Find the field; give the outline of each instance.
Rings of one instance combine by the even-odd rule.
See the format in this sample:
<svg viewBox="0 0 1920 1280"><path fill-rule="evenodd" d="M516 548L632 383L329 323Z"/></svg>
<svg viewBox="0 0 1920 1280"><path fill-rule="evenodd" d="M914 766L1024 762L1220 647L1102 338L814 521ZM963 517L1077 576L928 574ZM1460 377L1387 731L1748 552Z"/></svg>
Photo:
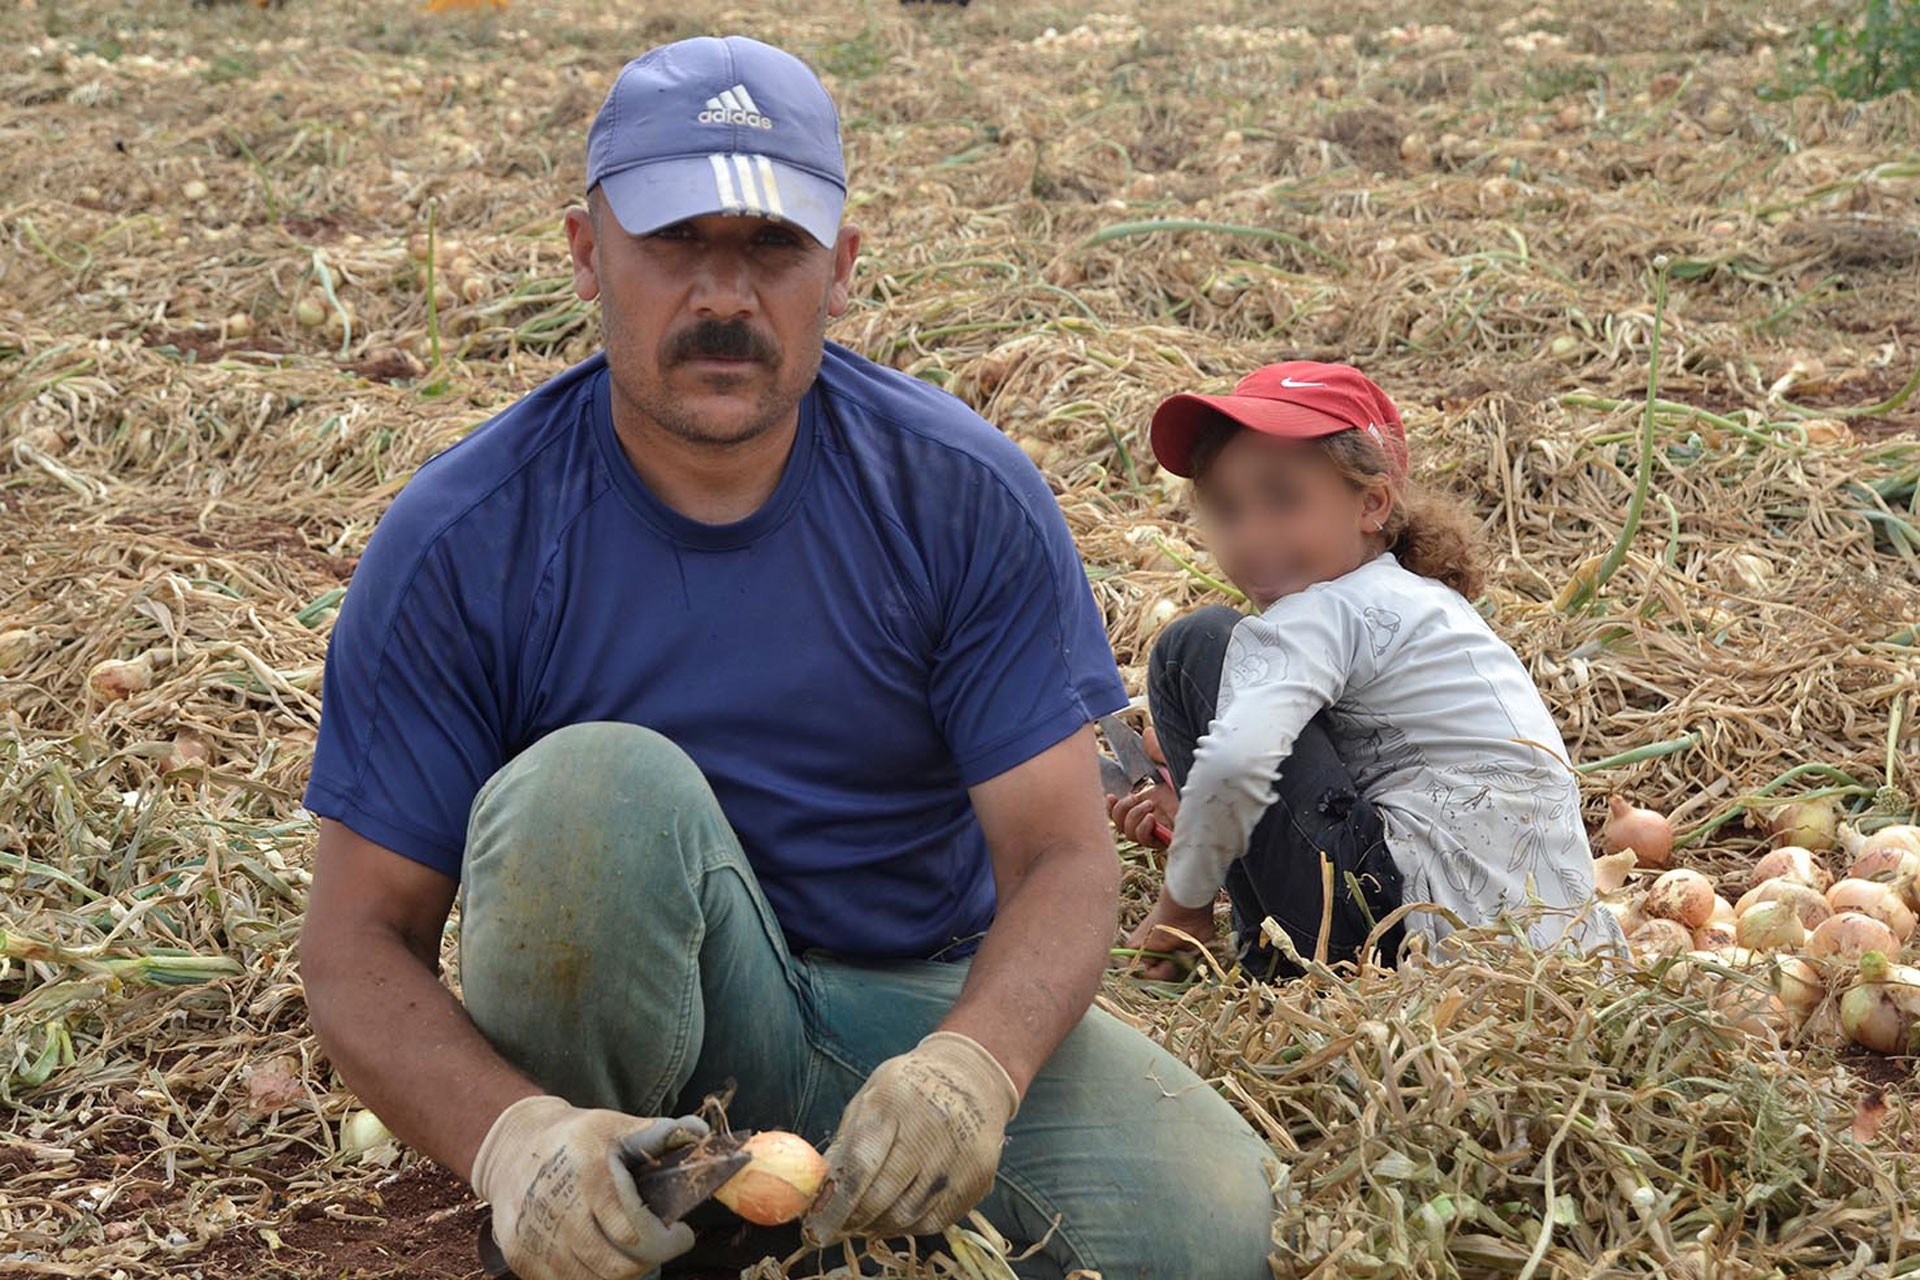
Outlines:
<svg viewBox="0 0 1920 1280"><path fill-rule="evenodd" d="M353 1105L308 1032L294 955L313 825L300 808L330 623L372 526L416 465L596 345L595 314L571 294L559 214L580 192L586 124L624 58L681 34L746 30L807 56L840 99L865 259L837 340L962 396L1022 443L1055 484L1134 690L1155 629L1222 590L1191 534L1184 485L1157 472L1143 442L1154 403L1288 355L1356 361L1398 397L1413 435L1416 474L1472 504L1497 567L1484 609L1529 665L1561 721L1597 829L1610 794L1675 812L1684 862L1738 882L1767 838L1749 819L1769 800L1831 794L1866 828L1906 817L1920 788L1920 396L1920 99L1774 98L1818 4L1438 5L1421 25L1382 1L932 5L541 2L430 15L400 0L291 0L275 9L169 0L22 0L0 13L0 1275L229 1279L470 1275L478 1211L462 1186L390 1147L343 1153L339 1125ZM1327 973L1278 989L1203 975L1179 988L1111 981L1105 1000L1214 1078L1288 1159L1274 1234L1280 1276L1898 1276L1920 1271L1910 1062L1744 1034L1708 980L1517 952L1487 934L1447 967ZM1004 1263L893 1259L887 1275L992 1276ZM1142 909L1146 855L1130 849L1129 915Z"/></svg>

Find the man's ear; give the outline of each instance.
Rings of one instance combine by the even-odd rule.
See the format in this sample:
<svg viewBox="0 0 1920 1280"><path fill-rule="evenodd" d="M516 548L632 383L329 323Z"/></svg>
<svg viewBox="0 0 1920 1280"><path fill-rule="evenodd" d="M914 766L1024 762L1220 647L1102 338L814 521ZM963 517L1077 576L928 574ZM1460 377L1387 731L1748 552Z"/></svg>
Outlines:
<svg viewBox="0 0 1920 1280"><path fill-rule="evenodd" d="M834 247L834 276L827 303L827 314L831 317L839 317L845 313L850 303L851 284L861 242L861 232L857 226L846 224L839 230Z"/></svg>
<svg viewBox="0 0 1920 1280"><path fill-rule="evenodd" d="M596 235L596 215L583 208L573 207L566 211L564 223L573 267L575 292L582 301L592 301L598 297L599 289L595 259Z"/></svg>

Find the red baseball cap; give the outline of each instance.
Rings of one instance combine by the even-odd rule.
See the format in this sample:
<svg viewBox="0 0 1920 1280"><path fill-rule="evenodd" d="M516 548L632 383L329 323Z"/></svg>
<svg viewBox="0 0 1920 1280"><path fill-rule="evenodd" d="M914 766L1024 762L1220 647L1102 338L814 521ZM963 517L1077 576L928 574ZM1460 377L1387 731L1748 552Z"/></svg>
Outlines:
<svg viewBox="0 0 1920 1280"><path fill-rule="evenodd" d="M1163 401L1153 416L1150 433L1151 446L1161 466L1175 475L1190 477L1192 448L1203 428L1220 414L1250 429L1283 438L1312 440L1355 428L1369 434L1384 448L1392 477L1403 482L1408 476L1408 442L1397 406L1378 385L1352 366L1296 360L1265 366L1244 377L1227 396L1181 393Z"/></svg>

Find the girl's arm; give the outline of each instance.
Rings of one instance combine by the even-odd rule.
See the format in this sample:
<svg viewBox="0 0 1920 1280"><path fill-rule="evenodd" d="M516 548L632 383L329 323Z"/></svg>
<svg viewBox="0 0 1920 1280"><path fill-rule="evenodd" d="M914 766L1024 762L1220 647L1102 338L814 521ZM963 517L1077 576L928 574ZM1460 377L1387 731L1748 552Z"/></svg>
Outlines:
<svg viewBox="0 0 1920 1280"><path fill-rule="evenodd" d="M1215 720L1197 744L1193 765L1182 789L1179 815L1169 856L1164 895L1189 910L1213 903L1232 861L1245 853L1255 825L1276 797L1275 778L1299 734L1313 716L1339 699L1358 674L1356 665L1367 652L1364 623L1353 605L1331 591L1313 590L1284 600L1261 616L1238 623L1229 644Z"/></svg>

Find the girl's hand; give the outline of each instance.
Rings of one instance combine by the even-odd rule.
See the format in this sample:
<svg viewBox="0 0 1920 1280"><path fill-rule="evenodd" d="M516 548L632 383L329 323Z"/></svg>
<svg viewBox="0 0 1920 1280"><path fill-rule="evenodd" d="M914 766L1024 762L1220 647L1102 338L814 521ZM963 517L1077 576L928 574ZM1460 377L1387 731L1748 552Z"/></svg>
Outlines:
<svg viewBox="0 0 1920 1280"><path fill-rule="evenodd" d="M1174 901L1163 890L1150 914L1129 934L1125 946L1134 951L1171 952L1184 958L1179 960L1137 956L1132 962L1133 972L1144 979L1158 981L1176 980L1192 966L1183 959L1194 954L1194 946L1166 931L1170 928L1178 930L1202 944L1210 943L1216 935L1212 906L1187 908Z"/></svg>
<svg viewBox="0 0 1920 1280"><path fill-rule="evenodd" d="M1108 796L1108 812L1114 826L1126 838L1145 847L1166 849L1169 842L1160 832L1172 833L1179 805L1177 793L1164 776L1165 760L1155 731L1150 725L1143 733L1143 745L1149 758L1163 769L1163 778L1150 787L1126 796Z"/></svg>
<svg viewBox="0 0 1920 1280"><path fill-rule="evenodd" d="M1171 797L1171 788L1160 784L1128 795L1107 797L1109 816L1115 828L1127 839L1149 848L1166 849L1169 842L1162 838L1157 827L1170 832L1177 801L1166 803Z"/></svg>

